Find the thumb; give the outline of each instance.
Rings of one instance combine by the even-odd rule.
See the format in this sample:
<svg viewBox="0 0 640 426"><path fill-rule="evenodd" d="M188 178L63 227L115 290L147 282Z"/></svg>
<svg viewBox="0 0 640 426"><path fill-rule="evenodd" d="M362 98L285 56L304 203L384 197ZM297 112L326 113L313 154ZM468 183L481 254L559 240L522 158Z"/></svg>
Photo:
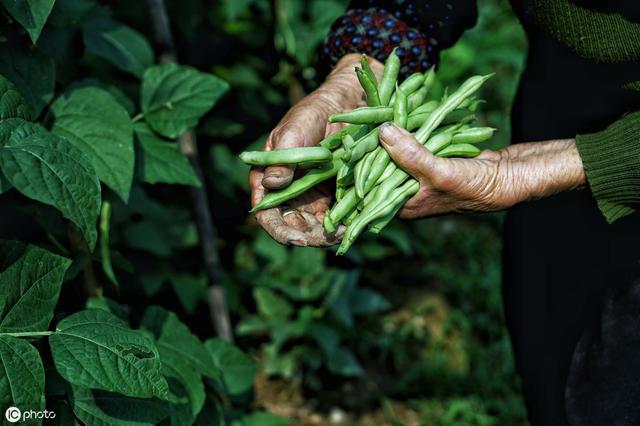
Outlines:
<svg viewBox="0 0 640 426"><path fill-rule="evenodd" d="M414 177L419 180L429 168L434 158L434 156L407 131L399 127L392 123L386 123L381 126L379 135L380 141L392 159L396 164Z"/></svg>

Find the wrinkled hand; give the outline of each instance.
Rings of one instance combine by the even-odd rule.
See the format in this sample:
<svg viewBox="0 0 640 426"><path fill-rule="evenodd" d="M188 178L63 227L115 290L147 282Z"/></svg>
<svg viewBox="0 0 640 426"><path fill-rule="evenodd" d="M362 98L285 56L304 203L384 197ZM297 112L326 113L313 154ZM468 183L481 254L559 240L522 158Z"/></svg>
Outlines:
<svg viewBox="0 0 640 426"><path fill-rule="evenodd" d="M339 124L327 124L328 116L334 113L350 110L364 104L362 91L354 72L354 67L359 65L360 55L351 54L343 57L336 67L319 88L292 107L268 137L264 149L269 150L315 145L326 136L340 129ZM332 234L325 234L322 224L324 216L330 205L332 191L324 185L320 185L282 206L257 212L256 217L261 226L279 243L305 246L326 246L336 244L344 231L342 227ZM252 167L249 178L252 191L251 198L252 206L256 205L264 196L268 190L275 190L283 188L290 184L294 176L295 166L272 166L264 168ZM369 61L375 72L380 73L383 65L373 59Z"/></svg>
<svg viewBox="0 0 640 426"><path fill-rule="evenodd" d="M523 201L545 197L563 191L581 187L585 182L583 166L573 139L517 144L498 151L484 151L476 158L439 158L433 155L408 132L389 123L381 129L380 140L394 162L420 182L420 189L398 213L401 218L412 219L452 213L485 212L503 210Z"/></svg>

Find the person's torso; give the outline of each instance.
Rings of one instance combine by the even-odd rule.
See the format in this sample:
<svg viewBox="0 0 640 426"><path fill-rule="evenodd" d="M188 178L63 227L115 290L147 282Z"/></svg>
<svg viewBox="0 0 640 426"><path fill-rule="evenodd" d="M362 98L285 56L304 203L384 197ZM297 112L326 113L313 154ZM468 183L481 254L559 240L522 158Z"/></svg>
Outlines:
<svg viewBox="0 0 640 426"><path fill-rule="evenodd" d="M513 141L519 142L573 137L577 134L601 130L626 112L640 109L640 1L634 0L607 2L596 2L588 0L510 0L528 36L529 52L526 66L512 113Z"/></svg>

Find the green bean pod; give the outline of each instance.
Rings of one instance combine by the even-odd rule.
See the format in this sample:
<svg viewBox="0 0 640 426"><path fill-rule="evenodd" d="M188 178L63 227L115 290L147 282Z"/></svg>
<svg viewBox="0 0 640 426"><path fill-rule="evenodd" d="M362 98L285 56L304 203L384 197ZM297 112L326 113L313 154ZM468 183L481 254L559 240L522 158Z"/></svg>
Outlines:
<svg viewBox="0 0 640 426"><path fill-rule="evenodd" d="M397 48L394 48L387 59L384 68L378 87L379 98L382 105L388 105L397 80L400 68L400 59L396 53Z"/></svg>
<svg viewBox="0 0 640 426"><path fill-rule="evenodd" d="M379 234L391 221L397 214L399 210L403 207L404 203L403 204L399 204L390 212L385 215L378 218L371 222L369 230L372 234Z"/></svg>
<svg viewBox="0 0 640 426"><path fill-rule="evenodd" d="M376 76L371 67L367 59L367 55L362 53L360 61L362 70L367 74L370 80L374 83L375 83L377 89L377 84L378 84Z"/></svg>
<svg viewBox="0 0 640 426"><path fill-rule="evenodd" d="M358 210L356 209L354 209L351 213L346 216L342 221L345 226L348 226L356 219L359 214Z"/></svg>
<svg viewBox="0 0 640 426"><path fill-rule="evenodd" d="M332 160L332 154L329 149L319 146L314 147L304 147L283 149L279 149L268 151L248 151L242 152L239 156L243 162L250 165L263 166L282 164L296 164L300 163L313 164L322 164Z"/></svg>
<svg viewBox="0 0 640 426"><path fill-rule="evenodd" d="M343 163L343 166L339 170L336 177L336 183L341 186L348 186L353 184L354 174L354 169L353 165L347 163Z"/></svg>
<svg viewBox="0 0 640 426"><path fill-rule="evenodd" d="M370 152L363 157L356 165L355 180L354 184L356 189L356 192L360 198L363 198L366 193L365 190L365 185L368 179L371 170L376 159L377 149Z"/></svg>
<svg viewBox="0 0 640 426"><path fill-rule="evenodd" d="M410 115L415 114L420 114L425 112L430 113L434 111L440 104L441 103L437 100L433 100L426 102L417 107L418 108L412 109L410 107Z"/></svg>
<svg viewBox="0 0 640 426"><path fill-rule="evenodd" d="M449 131L450 132L444 132L433 135L424 145L429 151L433 153L437 153L452 143L453 136L453 132Z"/></svg>
<svg viewBox="0 0 640 426"><path fill-rule="evenodd" d="M347 134L354 136L362 129L363 125L355 124L351 124L346 126L340 130L326 137L326 138L319 142L318 146L333 150L340 147L342 143L342 137Z"/></svg>
<svg viewBox="0 0 640 426"><path fill-rule="evenodd" d="M257 211L275 207L303 193L319 183L320 183L335 176L344 163L340 158L342 154L342 149L339 149L334 152L334 157L333 161L324 167L312 170L303 176L293 182L285 188L267 193L260 202L249 211L253 213Z"/></svg>
<svg viewBox="0 0 640 426"><path fill-rule="evenodd" d="M365 228L368 224L377 219L392 213L396 209L398 205L403 205L409 197L413 196L419 189L419 182L412 180L403 185L395 191L391 197L387 198L384 202L362 211L358 217L353 221L347 229L340 245L337 251L338 256L344 254L354 242L357 237Z"/></svg>
<svg viewBox="0 0 640 426"><path fill-rule="evenodd" d="M367 104L372 107L381 106L377 87L375 80L372 81L368 73L361 69L356 66L355 71L358 79L365 93L367 100Z"/></svg>
<svg viewBox="0 0 640 426"><path fill-rule="evenodd" d="M363 156L377 148L379 145L379 128L377 127L355 142L355 144L351 150L349 157L347 161L352 164L360 160Z"/></svg>
<svg viewBox="0 0 640 426"><path fill-rule="evenodd" d="M428 139L430 135L442 122L446 116L463 102L465 98L469 97L479 89L486 80L493 74L484 76L474 76L468 79L452 94L448 96L442 103L429 117L414 135L419 142L423 143Z"/></svg>
<svg viewBox="0 0 640 426"><path fill-rule="evenodd" d="M405 92L401 87L397 86L396 89L396 97L393 106L393 123L400 127L405 128L407 123L408 113L407 96Z"/></svg>
<svg viewBox="0 0 640 426"><path fill-rule="evenodd" d="M405 128L409 131L412 131L419 128L426 120L432 112L422 112L415 114L409 114Z"/></svg>
<svg viewBox="0 0 640 426"><path fill-rule="evenodd" d="M386 121L390 121L393 117L393 108L385 106L370 106L366 107L360 107L348 112L334 114L329 117L329 122L332 123L343 122L355 124L375 124L382 123Z"/></svg>
<svg viewBox="0 0 640 426"><path fill-rule="evenodd" d="M476 127L472 128L458 132L454 134L452 142L454 144L474 144L483 142L490 139L493 135L496 129L489 127Z"/></svg>
<svg viewBox="0 0 640 426"><path fill-rule="evenodd" d="M373 162L368 175L363 189L362 196L366 195L370 190L374 188L387 166L391 160L389 155L387 151L380 147Z"/></svg>
<svg viewBox="0 0 640 426"><path fill-rule="evenodd" d="M438 154L439 157L460 157L471 158L476 156L480 154L481 150L475 146L470 144L466 144L452 144L448 146L441 150Z"/></svg>
<svg viewBox="0 0 640 426"><path fill-rule="evenodd" d="M425 75L421 73L414 73L403 81L398 87L404 92L407 96L417 91L421 87L422 87L425 80Z"/></svg>
<svg viewBox="0 0 640 426"><path fill-rule="evenodd" d="M326 214L325 212L325 218L329 217L330 222L334 224L338 224L344 217L348 215L354 210L355 210L360 200L355 191L355 188L352 187L346 191L342 199L336 203L334 205Z"/></svg>

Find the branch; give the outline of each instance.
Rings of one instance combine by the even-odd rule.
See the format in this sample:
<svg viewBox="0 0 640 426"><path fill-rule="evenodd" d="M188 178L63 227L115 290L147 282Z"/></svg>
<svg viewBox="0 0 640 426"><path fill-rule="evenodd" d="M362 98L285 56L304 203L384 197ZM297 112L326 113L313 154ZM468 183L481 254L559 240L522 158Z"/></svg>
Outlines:
<svg viewBox="0 0 640 426"><path fill-rule="evenodd" d="M194 132L190 131L177 138L181 150L188 158L197 176L203 184L200 188L190 186L190 194L201 246L206 274L209 282L208 299L210 314L217 335L224 340L233 341L233 337L223 282L223 271L220 263L217 245L217 233L213 223L203 174L199 159L198 151ZM153 26L155 39L161 50L160 62L177 62L177 56L164 0L147 0Z"/></svg>

